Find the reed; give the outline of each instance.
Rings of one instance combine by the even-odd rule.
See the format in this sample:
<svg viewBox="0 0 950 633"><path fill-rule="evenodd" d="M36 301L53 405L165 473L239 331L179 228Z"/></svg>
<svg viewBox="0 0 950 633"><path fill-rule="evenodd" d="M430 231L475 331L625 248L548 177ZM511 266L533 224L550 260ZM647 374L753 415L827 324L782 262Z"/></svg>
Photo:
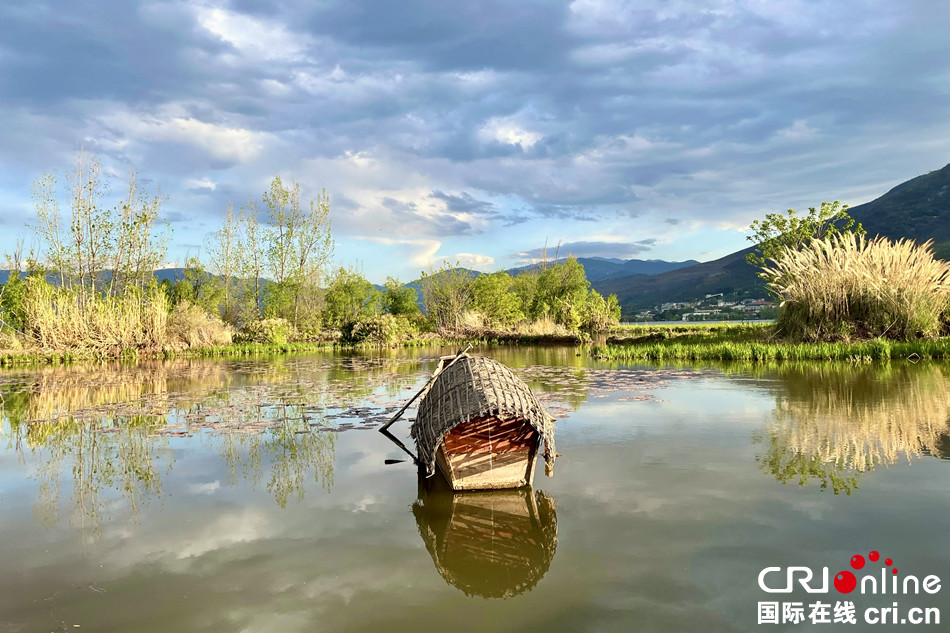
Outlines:
<svg viewBox="0 0 950 633"><path fill-rule="evenodd" d="M132 290L121 296L106 296L54 287L41 279L27 279L24 306L27 336L43 351L73 350L96 350L105 353L120 353L125 350L161 349L167 341L168 306L165 295L157 289L144 292Z"/></svg>
<svg viewBox="0 0 950 633"><path fill-rule="evenodd" d="M875 337L903 340L939 335L942 325L941 319L950 304L950 263L934 258L931 240L921 245L909 240L894 241L881 237L870 240L854 235L837 235L814 240L800 250L786 248L764 269L763 276L782 302L777 323L779 332L794 339L820 341Z"/></svg>

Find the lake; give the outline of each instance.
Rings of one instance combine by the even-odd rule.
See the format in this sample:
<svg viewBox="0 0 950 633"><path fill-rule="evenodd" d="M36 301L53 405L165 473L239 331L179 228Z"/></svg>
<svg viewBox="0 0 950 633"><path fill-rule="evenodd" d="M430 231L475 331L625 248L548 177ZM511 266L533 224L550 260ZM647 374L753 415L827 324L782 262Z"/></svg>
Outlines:
<svg viewBox="0 0 950 633"><path fill-rule="evenodd" d="M935 630L925 625L899 624L915 613L950 617L945 581L950 580L950 365L937 363L724 365L718 364L645 365L598 362L577 347L491 347L475 350L511 366L557 418L557 468L550 479L539 469L533 490L451 495L434 482L424 486L407 455L375 430L423 385L444 349L413 349L224 360L196 360L10 370L0 373L3 418L0 449L0 631L540 631L793 631L813 628L810 612L830 619L824 630ZM881 579L939 576L940 590L897 595L869 589ZM815 578L782 594L788 567L807 567ZM843 571L851 572L867 591L836 591ZM391 429L408 444L412 410ZM835 613L846 618L845 602L853 603L857 624L833 623ZM892 607L893 627L870 623ZM778 625L770 622L769 602L776 604ZM820 592L824 567L833 585ZM792 623L800 603L805 622Z"/></svg>

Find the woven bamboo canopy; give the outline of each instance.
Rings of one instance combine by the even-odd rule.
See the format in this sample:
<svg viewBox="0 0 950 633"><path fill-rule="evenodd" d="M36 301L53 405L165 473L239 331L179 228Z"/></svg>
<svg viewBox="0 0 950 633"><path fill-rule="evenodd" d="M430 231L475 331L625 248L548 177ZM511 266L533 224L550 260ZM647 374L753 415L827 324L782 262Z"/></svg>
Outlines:
<svg viewBox="0 0 950 633"><path fill-rule="evenodd" d="M445 435L458 425L476 418L495 416L502 418L519 417L527 421L541 436L545 445L546 475L551 476L556 455L554 440L554 419L544 408L525 383L500 362L488 358L464 355L443 369L433 380L419 405L410 434L417 444L419 460L426 468L427 476L435 474L436 453Z"/></svg>

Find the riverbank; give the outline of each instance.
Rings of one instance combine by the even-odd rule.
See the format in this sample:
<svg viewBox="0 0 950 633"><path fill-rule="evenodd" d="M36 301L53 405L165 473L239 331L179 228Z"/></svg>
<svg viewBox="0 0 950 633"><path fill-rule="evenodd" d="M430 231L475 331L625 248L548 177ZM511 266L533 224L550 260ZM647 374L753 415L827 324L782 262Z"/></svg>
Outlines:
<svg viewBox="0 0 950 633"><path fill-rule="evenodd" d="M471 332L445 336L428 333L381 344L376 342L346 343L339 340L297 341L275 343L239 342L226 345L157 350L116 350L111 353L90 349L54 350L47 351L32 349L0 350L0 367L24 366L120 360L126 361L201 358L249 357L298 354L332 350L350 351L423 347L461 348L470 344L477 347L497 345L559 346L578 348L578 353L602 360L623 361L736 361L759 362L786 361L833 361L864 362L903 359L915 360L950 359L950 337L899 342L880 339L854 342L792 342L777 337L773 322L748 324L699 324L695 323L652 325L626 324L614 327L594 339L589 333L528 334L513 332Z"/></svg>

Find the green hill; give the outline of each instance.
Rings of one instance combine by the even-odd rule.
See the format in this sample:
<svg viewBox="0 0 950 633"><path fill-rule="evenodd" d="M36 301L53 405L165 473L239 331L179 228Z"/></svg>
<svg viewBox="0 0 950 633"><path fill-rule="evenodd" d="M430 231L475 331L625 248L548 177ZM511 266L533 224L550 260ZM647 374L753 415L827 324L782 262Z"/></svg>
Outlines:
<svg viewBox="0 0 950 633"><path fill-rule="evenodd" d="M654 275L637 275L613 279L605 279L592 283L593 287L603 295L616 294L625 316L631 315L637 311L667 302L680 302L703 298L707 294L720 293L742 297L762 297L765 293L763 284L756 275L756 270L745 261L744 256L752 249L745 249L716 260L697 264Z"/></svg>
<svg viewBox="0 0 950 633"><path fill-rule="evenodd" d="M917 177L898 185L877 199L850 209L850 214L865 227L869 236L882 235L892 238L909 238L921 242L934 239L938 256L950 260L950 163L943 168Z"/></svg>

